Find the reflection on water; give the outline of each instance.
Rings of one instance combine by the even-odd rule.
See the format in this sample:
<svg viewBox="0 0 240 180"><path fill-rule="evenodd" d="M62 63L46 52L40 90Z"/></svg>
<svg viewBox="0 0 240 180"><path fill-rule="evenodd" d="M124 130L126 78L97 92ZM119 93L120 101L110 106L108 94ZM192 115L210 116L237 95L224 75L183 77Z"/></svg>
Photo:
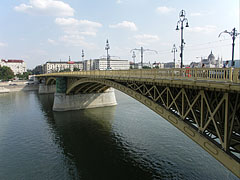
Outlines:
<svg viewBox="0 0 240 180"><path fill-rule="evenodd" d="M18 92L5 95L0 97L0 179L94 179L98 180L105 179L182 179L238 179L233 175L202 149L171 125L156 114L134 100L118 92L116 94L118 105L113 107L99 108L75 111L63 112L52 112L53 99L53 95L39 95L33 92L27 93Z"/></svg>

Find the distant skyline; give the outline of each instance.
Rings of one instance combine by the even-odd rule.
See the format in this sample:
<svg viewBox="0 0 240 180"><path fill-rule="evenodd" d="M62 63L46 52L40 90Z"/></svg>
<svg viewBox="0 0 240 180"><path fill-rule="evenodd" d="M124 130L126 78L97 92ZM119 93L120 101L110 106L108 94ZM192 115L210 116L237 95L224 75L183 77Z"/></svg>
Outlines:
<svg viewBox="0 0 240 180"><path fill-rule="evenodd" d="M239 0L205 0L191 1L183 0L181 1L173 0L66 0L1 0L0 5L0 23L1 27L0 36L0 59L23 59L27 64L27 68L33 68L48 61L67 61L70 55L72 61L82 61L81 54L83 48L85 55L85 59L95 59L101 56L106 56L105 45L107 39L109 40L110 48L109 52L110 56L115 56L132 61L131 49L143 47L148 49L157 50L158 54L147 52L144 55L144 62L166 62L173 61L172 47L175 43L177 48L176 60L180 60L180 31L176 31L176 26L179 19L179 12L184 9L189 22L189 28L184 28L184 39L186 43L184 50L184 64L188 64L193 61L200 61L200 57L206 58L212 51L216 58L231 59L232 40L230 35L223 33L219 39L218 34L225 30L231 31L235 27L240 33L240 11L239 13L240 5ZM235 42L235 59L240 59L240 36L238 36ZM135 51L136 57L136 61L140 63L140 53Z"/></svg>

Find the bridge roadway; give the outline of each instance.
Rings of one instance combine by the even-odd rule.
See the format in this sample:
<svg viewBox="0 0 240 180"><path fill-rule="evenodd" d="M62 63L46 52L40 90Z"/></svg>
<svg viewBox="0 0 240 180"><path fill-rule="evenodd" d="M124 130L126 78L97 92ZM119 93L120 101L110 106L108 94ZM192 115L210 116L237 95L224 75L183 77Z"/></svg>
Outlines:
<svg viewBox="0 0 240 180"><path fill-rule="evenodd" d="M57 84L57 89L65 84L63 92L67 95L72 95L80 93L96 93L103 92L110 87L117 89L139 101L154 111L169 122L194 141L236 175L240 179L240 68L207 68L186 68L182 69L166 69L134 70L98 71L100 70L88 71L54 73L38 75L40 81L44 80L45 85Z"/></svg>

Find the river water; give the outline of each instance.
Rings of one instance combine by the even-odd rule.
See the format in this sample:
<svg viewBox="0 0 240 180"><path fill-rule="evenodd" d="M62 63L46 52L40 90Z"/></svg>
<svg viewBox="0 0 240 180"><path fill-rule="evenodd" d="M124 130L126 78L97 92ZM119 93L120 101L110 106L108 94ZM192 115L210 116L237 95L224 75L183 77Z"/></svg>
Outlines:
<svg viewBox="0 0 240 180"><path fill-rule="evenodd" d="M48 179L65 180L79 179L84 180L114 180L118 179L122 180L175 179L210 179L223 180L230 179L234 180L238 178L196 144L165 120L135 100L117 91L116 94L118 105L113 107L99 108L84 110L65 112L54 112L51 110L53 102L53 95L38 95L37 92L32 91L30 92L20 92L5 94L0 94L0 180L44 180Z"/></svg>

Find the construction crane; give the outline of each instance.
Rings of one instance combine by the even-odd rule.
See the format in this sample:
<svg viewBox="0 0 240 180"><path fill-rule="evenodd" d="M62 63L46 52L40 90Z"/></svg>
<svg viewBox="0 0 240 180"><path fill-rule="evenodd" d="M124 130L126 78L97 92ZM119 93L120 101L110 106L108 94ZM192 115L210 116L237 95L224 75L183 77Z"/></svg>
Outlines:
<svg viewBox="0 0 240 180"><path fill-rule="evenodd" d="M152 51L156 53L157 54L159 53L155 50L147 49L145 49L142 47L139 49L136 48L131 50L130 53L132 53L132 51L140 51L141 53L141 69L143 66L143 53L147 51Z"/></svg>

